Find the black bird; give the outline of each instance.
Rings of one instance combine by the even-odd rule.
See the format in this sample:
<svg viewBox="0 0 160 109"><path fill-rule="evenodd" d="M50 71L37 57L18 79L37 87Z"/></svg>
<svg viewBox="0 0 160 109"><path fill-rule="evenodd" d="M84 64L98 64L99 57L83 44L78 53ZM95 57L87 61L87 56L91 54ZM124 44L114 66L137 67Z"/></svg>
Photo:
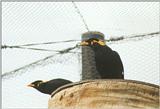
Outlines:
<svg viewBox="0 0 160 109"><path fill-rule="evenodd" d="M32 87L43 93L51 95L51 93L57 89L58 88L62 86L67 84L72 83L71 81L63 79L61 79L57 78L59 79L54 79L49 81L45 81L39 80L35 81L28 85L26 86L31 87Z"/></svg>
<svg viewBox="0 0 160 109"><path fill-rule="evenodd" d="M123 75L124 70L122 62L120 57L118 53L106 45L104 40L92 37L93 38L90 38L81 42L82 47L83 46L87 46L91 48L94 52L93 52L94 54L96 66L96 70L97 70L99 74L101 79L124 79L124 73Z"/></svg>

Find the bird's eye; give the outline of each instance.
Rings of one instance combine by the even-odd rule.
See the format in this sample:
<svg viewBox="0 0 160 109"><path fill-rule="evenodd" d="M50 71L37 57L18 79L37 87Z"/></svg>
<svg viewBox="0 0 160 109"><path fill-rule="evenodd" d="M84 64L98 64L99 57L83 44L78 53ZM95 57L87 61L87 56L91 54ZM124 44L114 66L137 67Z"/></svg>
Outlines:
<svg viewBox="0 0 160 109"><path fill-rule="evenodd" d="M39 87L40 83L39 83L35 86Z"/></svg>
<svg viewBox="0 0 160 109"><path fill-rule="evenodd" d="M38 86L42 83L41 82L37 84L37 87L40 87Z"/></svg>
<svg viewBox="0 0 160 109"><path fill-rule="evenodd" d="M41 84L44 82L39 82L37 85L38 88L40 85Z"/></svg>

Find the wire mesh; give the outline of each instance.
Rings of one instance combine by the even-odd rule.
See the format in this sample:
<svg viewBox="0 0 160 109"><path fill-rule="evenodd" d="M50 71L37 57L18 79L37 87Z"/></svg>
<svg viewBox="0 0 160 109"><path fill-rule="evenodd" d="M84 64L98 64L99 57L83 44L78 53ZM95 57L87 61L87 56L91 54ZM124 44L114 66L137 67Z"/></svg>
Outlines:
<svg viewBox="0 0 160 109"><path fill-rule="evenodd" d="M35 90L26 88L25 85L33 81L40 79L47 80L55 78L62 78L74 81L79 81L81 78L82 65L81 64L81 47L76 46L81 40L81 34L86 31L86 29L79 15L78 15L72 2L38 2L34 3L30 2L2 2L2 47L1 45L2 52L2 105L6 108L32 108L47 107L48 96L42 95ZM159 51L159 39L160 35L159 28L159 4L154 2L138 3L118 3L107 2L103 3L99 2L75 2L90 30L97 30L105 34L106 44L119 53L124 65L124 75L126 79L138 80L155 84L159 84L159 76L160 71L159 66L160 62ZM14 102L13 99L17 99Z"/></svg>

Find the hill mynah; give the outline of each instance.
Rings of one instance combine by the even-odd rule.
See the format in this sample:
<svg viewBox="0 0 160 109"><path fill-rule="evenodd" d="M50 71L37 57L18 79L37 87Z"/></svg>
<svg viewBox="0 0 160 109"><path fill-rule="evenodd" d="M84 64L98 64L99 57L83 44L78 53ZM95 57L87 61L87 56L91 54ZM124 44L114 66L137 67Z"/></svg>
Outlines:
<svg viewBox="0 0 160 109"><path fill-rule="evenodd" d="M67 84L72 83L71 81L63 79L57 78L59 79L53 79L49 81L45 81L39 80L35 81L28 85L26 86L31 87L32 87L45 94L47 94L52 95L50 94L58 88L62 86Z"/></svg>
<svg viewBox="0 0 160 109"><path fill-rule="evenodd" d="M101 79L124 79L124 73L123 75L124 70L122 62L120 57L118 53L110 48L110 47L106 45L104 38L104 34L99 32L91 31L92 32L87 32L83 34L82 35L82 41L80 45L85 49L84 45L85 46L90 47L94 54L96 69L97 70L99 74ZM86 60L85 60L83 61L88 61ZM87 73L86 71L85 73Z"/></svg>

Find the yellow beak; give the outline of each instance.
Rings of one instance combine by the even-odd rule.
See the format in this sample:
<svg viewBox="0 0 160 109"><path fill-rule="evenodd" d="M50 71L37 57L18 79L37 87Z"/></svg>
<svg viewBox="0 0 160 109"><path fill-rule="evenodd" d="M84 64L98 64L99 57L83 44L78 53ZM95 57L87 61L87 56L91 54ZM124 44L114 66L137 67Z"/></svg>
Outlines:
<svg viewBox="0 0 160 109"><path fill-rule="evenodd" d="M30 84L26 86L30 87L34 87L36 85L32 84Z"/></svg>

